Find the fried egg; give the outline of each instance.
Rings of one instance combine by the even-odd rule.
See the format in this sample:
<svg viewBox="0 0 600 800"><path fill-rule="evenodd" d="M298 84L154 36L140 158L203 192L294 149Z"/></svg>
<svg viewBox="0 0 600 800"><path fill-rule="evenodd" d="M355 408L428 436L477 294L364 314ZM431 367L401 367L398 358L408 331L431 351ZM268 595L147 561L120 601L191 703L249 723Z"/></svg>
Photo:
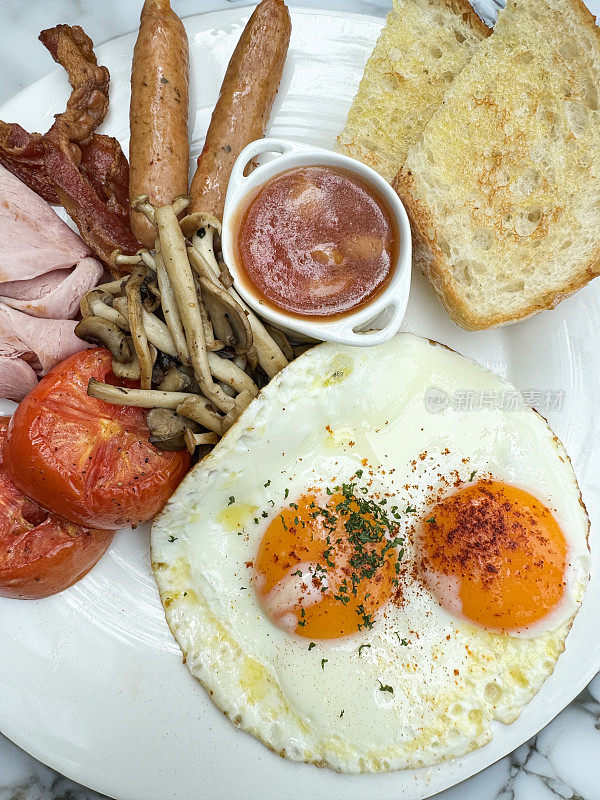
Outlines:
<svg viewBox="0 0 600 800"><path fill-rule="evenodd" d="M347 772L371 772L427 766L467 752L491 740L494 720L510 724L551 674L584 593L589 573L588 520L569 459L543 418L524 405L515 389L497 376L444 347L407 333L377 348L348 348L325 343L302 355L272 380L218 445L184 480L151 530L152 564L168 623L185 656L187 666L230 720L283 756Z"/></svg>

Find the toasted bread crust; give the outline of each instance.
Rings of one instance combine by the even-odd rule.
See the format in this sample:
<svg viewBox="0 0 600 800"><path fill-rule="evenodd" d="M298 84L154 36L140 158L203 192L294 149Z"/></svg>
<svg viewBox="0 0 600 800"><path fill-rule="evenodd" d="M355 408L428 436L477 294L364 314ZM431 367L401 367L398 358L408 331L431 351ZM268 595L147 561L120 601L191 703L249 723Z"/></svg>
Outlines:
<svg viewBox="0 0 600 800"><path fill-rule="evenodd" d="M423 128L440 103L452 80L464 67L480 43L492 32L477 15L468 0L395 0L394 6L367 62L358 92L352 103L344 129L338 137L336 146L340 151L369 165L390 181L405 158L409 148L420 136ZM431 49L420 45L430 37Z"/></svg>
<svg viewBox="0 0 600 800"><path fill-rule="evenodd" d="M492 31L477 14L471 4L466 0L437 0L442 4L448 7L456 16L461 16L464 21L468 23L473 30L477 32L483 37L491 35Z"/></svg>
<svg viewBox="0 0 600 800"><path fill-rule="evenodd" d="M550 290L546 288L536 296L532 297L513 313L480 313L477 308L467 302L454 279L453 269L446 254L437 243L438 233L435 219L427 203L421 200L418 188L418 177L408 167L402 166L391 183L405 206L411 222L413 241L413 261L422 271L433 287L450 316L457 324L468 330L480 330L512 323L555 307L558 303L578 290L600 274L600 239L590 252L587 261L572 278ZM596 26L594 17L581 0L566 0L571 7L572 13L580 24L593 33L600 49L600 29Z"/></svg>
<svg viewBox="0 0 600 800"><path fill-rule="evenodd" d="M435 237L430 239L427 230L435 230L435 223L426 206L418 201L412 191L415 182L412 173L408 170L401 168L391 184L402 201L410 219L413 243L413 264L419 268L432 286L450 317L461 327L470 331L482 330L514 323L555 307L562 301L583 287L591 280L600 275L600 243L591 264L576 278L557 289L549 296L546 292L543 297L535 299L520 312L512 315L497 314L491 317L478 315L463 299L453 286L452 275L445 262L445 255L437 244Z"/></svg>

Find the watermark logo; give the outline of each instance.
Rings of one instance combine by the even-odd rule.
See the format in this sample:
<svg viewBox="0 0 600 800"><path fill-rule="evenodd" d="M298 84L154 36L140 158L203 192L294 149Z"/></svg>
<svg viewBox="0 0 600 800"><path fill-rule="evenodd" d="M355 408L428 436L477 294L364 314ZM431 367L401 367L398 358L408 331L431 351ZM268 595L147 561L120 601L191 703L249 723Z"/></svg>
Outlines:
<svg viewBox="0 0 600 800"><path fill-rule="evenodd" d="M430 413L439 413L448 408L461 412L485 409L495 409L505 411L521 411L531 407L542 413L561 410L564 406L565 392L561 390L541 390L533 389L521 391L511 390L492 391L486 390L460 390L450 394L436 387L431 387L425 391L424 400L426 410Z"/></svg>
<svg viewBox="0 0 600 800"><path fill-rule="evenodd" d="M451 398L447 393L434 387L430 387L425 394L425 402L426 410L430 413L440 413L451 405Z"/></svg>

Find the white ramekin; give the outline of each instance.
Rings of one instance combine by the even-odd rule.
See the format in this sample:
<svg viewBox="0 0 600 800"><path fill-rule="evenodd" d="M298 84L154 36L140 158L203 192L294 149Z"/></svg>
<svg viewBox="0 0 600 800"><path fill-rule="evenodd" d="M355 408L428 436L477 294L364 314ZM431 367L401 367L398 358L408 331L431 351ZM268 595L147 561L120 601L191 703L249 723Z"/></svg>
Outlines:
<svg viewBox="0 0 600 800"><path fill-rule="evenodd" d="M390 185L373 169L347 156L324 149L283 139L267 138L252 143L243 150L235 163L230 179L225 204L222 235L223 256L233 278L236 290L247 304L265 320L300 340L324 340L350 345L367 346L380 344L388 340L398 331L405 313L410 289L411 269L411 234L409 221L404 206ZM374 187L386 201L395 219L400 239L397 260L392 266L392 277L387 287L371 301L357 310L329 320L312 320L308 317L297 317L263 302L247 281L242 280L235 256L235 240L240 213L248 201L250 194L275 175L291 168L319 165L342 168L355 174ZM249 161L270 153L272 158L256 167L247 177L243 175Z"/></svg>

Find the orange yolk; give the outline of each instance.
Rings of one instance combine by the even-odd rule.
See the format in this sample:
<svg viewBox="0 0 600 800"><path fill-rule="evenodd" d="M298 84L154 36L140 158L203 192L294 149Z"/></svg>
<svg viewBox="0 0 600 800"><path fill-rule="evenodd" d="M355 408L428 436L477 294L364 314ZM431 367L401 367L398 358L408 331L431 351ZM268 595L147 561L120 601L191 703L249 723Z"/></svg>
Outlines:
<svg viewBox="0 0 600 800"><path fill-rule="evenodd" d="M564 535L549 509L531 494L502 482L482 480L461 490L441 501L433 510L423 524L421 564L426 580L444 607L488 628L507 630L524 628L544 618L560 601L563 595L567 548Z"/></svg>
<svg viewBox="0 0 600 800"><path fill-rule="evenodd" d="M396 565L398 558L397 544L391 547L391 539L382 537L376 542L359 543L346 524L352 515L355 524L359 513L357 502L351 500L344 512L335 508L345 500L342 494L334 493L322 504L312 495L304 495L271 522L263 535L256 560L254 584L260 604L273 623L308 639L332 639L346 636L364 628L372 628L374 616L396 590ZM359 530L364 523L370 531L377 523L373 516L364 512L358 522ZM319 508L326 508L326 514L319 514Z"/></svg>

